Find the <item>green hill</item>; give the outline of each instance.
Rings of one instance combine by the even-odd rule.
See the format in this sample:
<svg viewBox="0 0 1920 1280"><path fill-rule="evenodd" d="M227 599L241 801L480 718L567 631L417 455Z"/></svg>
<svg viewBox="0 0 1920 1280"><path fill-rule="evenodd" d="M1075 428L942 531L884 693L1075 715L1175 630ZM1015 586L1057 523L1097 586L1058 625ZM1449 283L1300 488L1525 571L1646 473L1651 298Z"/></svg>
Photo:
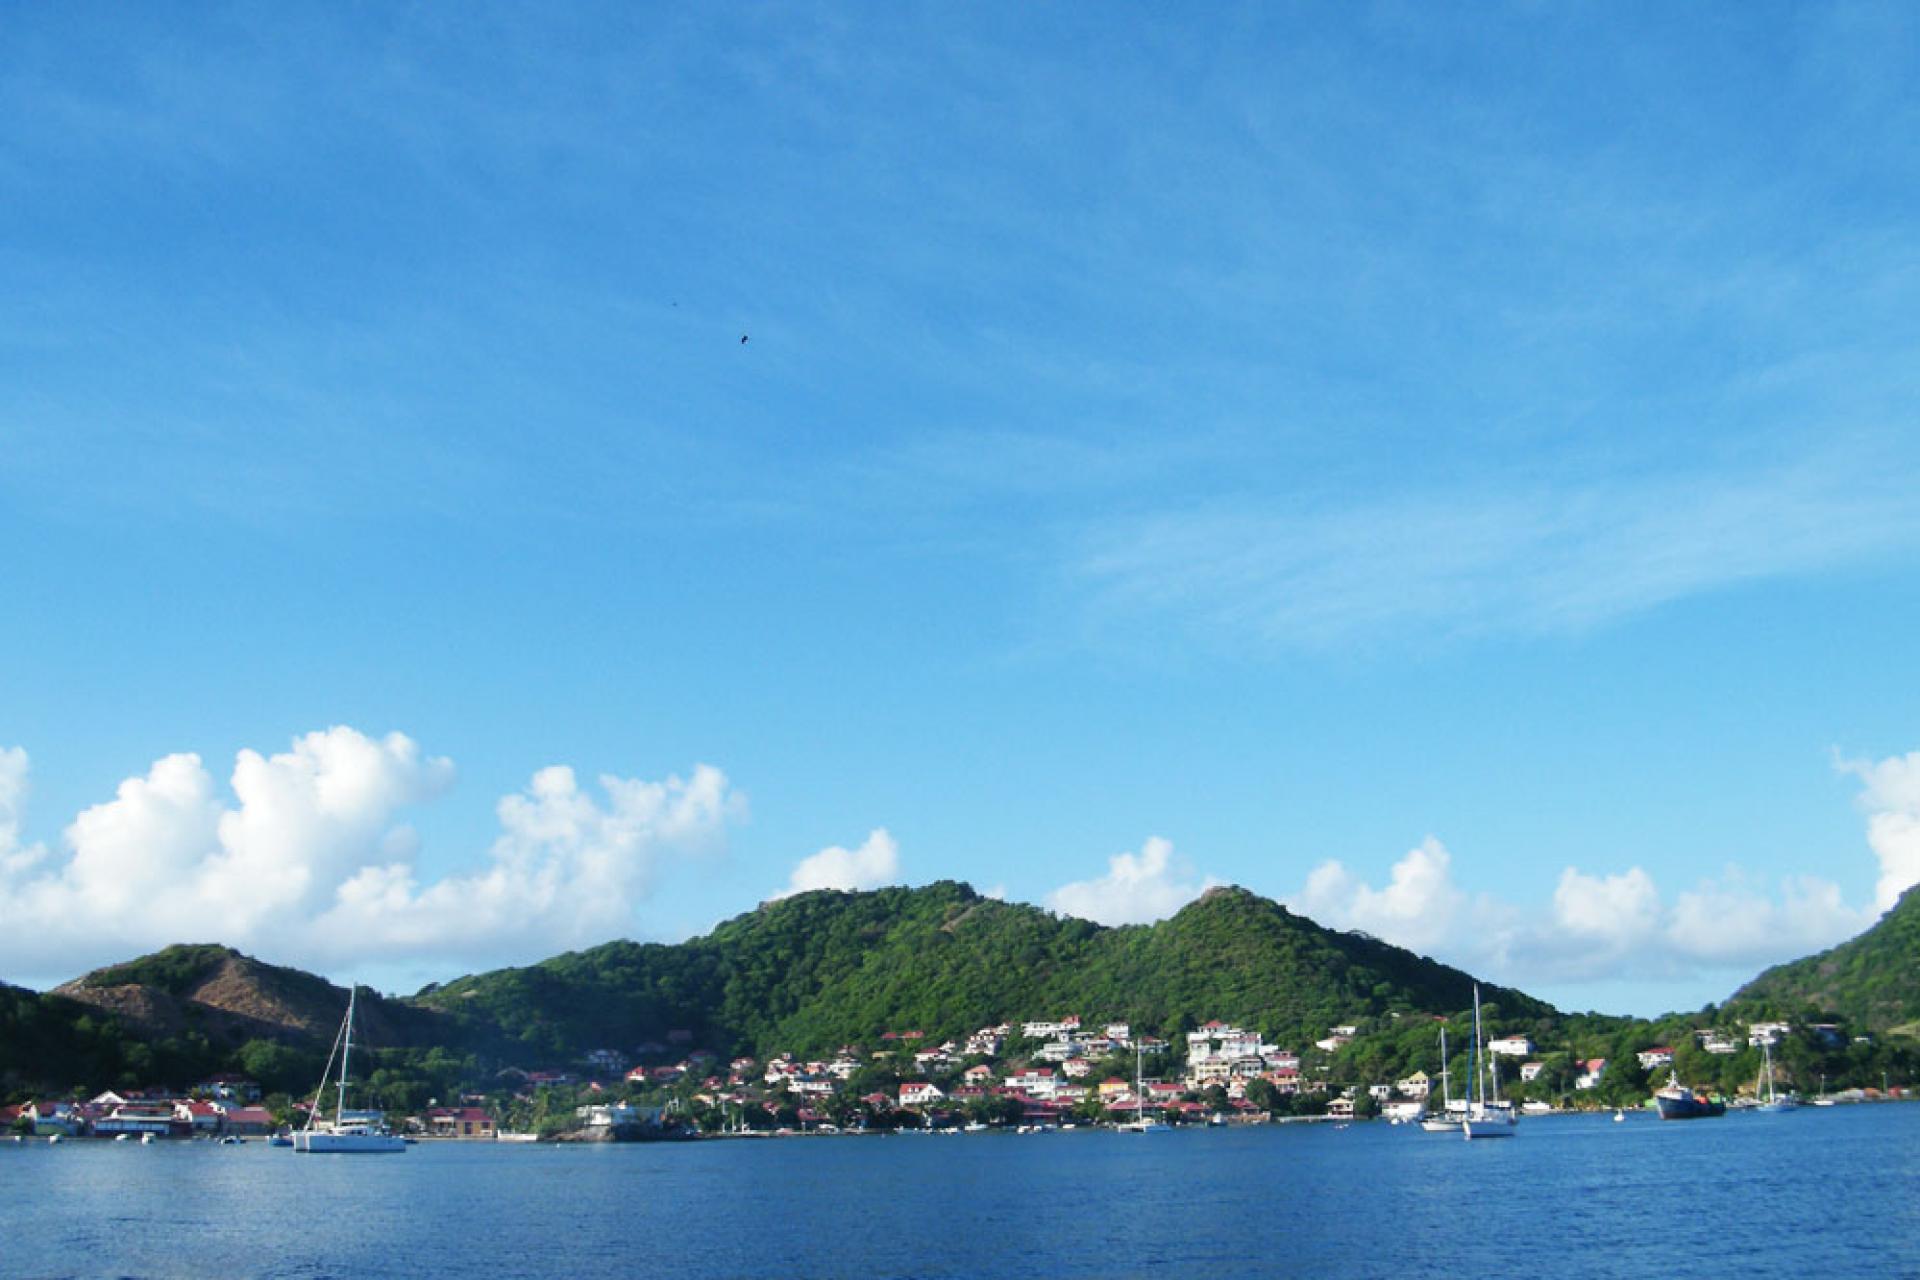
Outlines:
<svg viewBox="0 0 1920 1280"><path fill-rule="evenodd" d="M684 1031L693 1042L728 1051L816 1051L894 1031L916 1030L941 1038L997 1022L1067 1015L1125 1020L1155 1031L1176 1031L1217 1016L1291 1043L1308 1043L1333 1025L1406 1012L1458 1011L1470 1001L1471 976L1367 936L1330 930L1242 889L1215 889L1168 920L1152 925L1111 928L981 896L964 883L940 883L859 893L818 891L766 904L682 945L614 943L529 966L467 977L421 992L416 1002L451 1015L466 1029L466 1043L525 1060L560 1060L595 1046L625 1047ZM1551 1017L1551 1007L1518 992L1485 986L1484 996L1512 1017Z"/></svg>
<svg viewBox="0 0 1920 1280"><path fill-rule="evenodd" d="M1877 1032L1899 1031L1920 1035L1920 886L1910 887L1880 921L1858 936L1827 951L1768 969L1734 994L1724 1009L1741 1015L1802 1017L1812 1014L1831 1015L1858 1027Z"/></svg>
<svg viewBox="0 0 1920 1280"><path fill-rule="evenodd" d="M263 1039L299 1044L328 1044L339 1025L347 1003L348 991L304 970L268 964L221 945L181 943L129 962L98 969L56 989L50 994L89 1005L135 1029L157 1037L197 1033L216 1045ZM368 1042L389 1047L430 1044L443 1037L442 1019L416 1006L369 993L360 1003L357 1023Z"/></svg>

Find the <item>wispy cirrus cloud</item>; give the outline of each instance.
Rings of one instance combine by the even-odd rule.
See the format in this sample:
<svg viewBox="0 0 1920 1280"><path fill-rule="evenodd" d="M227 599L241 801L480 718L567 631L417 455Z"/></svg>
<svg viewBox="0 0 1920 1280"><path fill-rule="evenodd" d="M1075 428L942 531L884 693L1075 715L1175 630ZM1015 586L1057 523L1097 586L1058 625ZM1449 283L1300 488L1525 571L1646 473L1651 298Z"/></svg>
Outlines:
<svg viewBox="0 0 1920 1280"><path fill-rule="evenodd" d="M1743 583L1853 565L1920 548L1920 467L1898 452L1890 457L1825 457L1758 472L1402 495L1329 506L1297 501L1226 500L1096 524L1083 536L1073 570L1101 612L1117 617L1171 619L1182 626L1262 646L1318 646L1410 627L1446 634L1549 633L1589 628L1679 599Z"/></svg>

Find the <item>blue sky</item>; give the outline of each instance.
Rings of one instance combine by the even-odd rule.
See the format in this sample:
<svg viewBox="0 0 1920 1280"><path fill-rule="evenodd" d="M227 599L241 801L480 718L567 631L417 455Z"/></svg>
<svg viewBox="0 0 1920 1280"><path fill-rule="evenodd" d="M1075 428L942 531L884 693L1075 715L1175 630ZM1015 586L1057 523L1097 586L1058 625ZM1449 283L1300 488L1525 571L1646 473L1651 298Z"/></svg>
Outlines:
<svg viewBox="0 0 1920 1280"><path fill-rule="evenodd" d="M1759 967L1847 937L1920 869L1920 694L1910 679L1919 611L1920 37L1908 7L1424 6L735 8L153 7L14 7L0 23L0 592L0 978L39 984L187 935L398 987L620 935L678 939L792 886L954 879L1112 921L1163 914L1211 880L1236 882L1579 1007L1646 1013L1720 998Z"/></svg>

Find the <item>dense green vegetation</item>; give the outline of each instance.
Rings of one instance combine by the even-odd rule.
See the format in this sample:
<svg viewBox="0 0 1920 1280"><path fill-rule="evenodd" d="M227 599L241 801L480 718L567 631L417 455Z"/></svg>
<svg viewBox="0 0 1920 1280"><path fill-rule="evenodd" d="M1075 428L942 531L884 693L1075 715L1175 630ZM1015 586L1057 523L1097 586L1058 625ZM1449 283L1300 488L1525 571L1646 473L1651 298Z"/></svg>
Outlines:
<svg viewBox="0 0 1920 1280"><path fill-rule="evenodd" d="M1862 934L1827 951L1768 969L1740 990L1727 1004L1727 1010L1744 1016L1780 1017L1792 1020L1843 1020L1873 1032L1903 1031L1910 1035L1920 1034L1920 885L1909 889L1881 920Z"/></svg>
<svg viewBox="0 0 1920 1280"><path fill-rule="evenodd" d="M64 1097L78 1087L140 1087L160 1081L193 1077L217 1067L227 1057L197 1033L155 1038L137 1035L117 1018L77 1001L0 985L0 1097L18 1097L46 1091Z"/></svg>
<svg viewBox="0 0 1920 1280"><path fill-rule="evenodd" d="M821 891L772 902L677 947L619 942L531 966L462 979L421 993L418 1001L453 1015L477 1042L510 1058L549 1061L600 1045L625 1047L685 1031L693 1041L725 1052L824 1051L844 1043L870 1043L879 1032L918 1030L937 1040L996 1022L1065 1015L1124 1020L1161 1034L1176 1034L1211 1016L1233 1021L1283 1042L1310 1042L1336 1023L1426 1011L1458 1011L1470 1000L1470 975L1362 935L1329 930L1241 889L1219 889L1155 926L1112 928L983 897L964 884L943 882L922 888L856 893ZM1552 1008L1519 992L1489 987L1486 994L1518 1016L1551 1017Z"/></svg>

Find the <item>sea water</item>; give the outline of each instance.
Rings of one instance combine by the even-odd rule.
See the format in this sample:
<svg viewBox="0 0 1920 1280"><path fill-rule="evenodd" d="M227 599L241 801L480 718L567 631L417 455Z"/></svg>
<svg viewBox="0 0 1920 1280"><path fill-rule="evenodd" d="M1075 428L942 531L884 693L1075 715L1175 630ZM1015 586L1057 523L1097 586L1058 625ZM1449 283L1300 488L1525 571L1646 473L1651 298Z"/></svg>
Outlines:
<svg viewBox="0 0 1920 1280"><path fill-rule="evenodd" d="M0 1274L9 1277L681 1277L885 1277L1501 1276L1671 1277L1920 1276L1920 1105L1879 1104L1666 1124L1646 1114L1524 1118L1514 1139L1481 1143L1383 1123L1209 1129L1141 1135L1094 1131L771 1139L621 1146L422 1143L400 1156L314 1156L249 1144L76 1142L0 1147Z"/></svg>

